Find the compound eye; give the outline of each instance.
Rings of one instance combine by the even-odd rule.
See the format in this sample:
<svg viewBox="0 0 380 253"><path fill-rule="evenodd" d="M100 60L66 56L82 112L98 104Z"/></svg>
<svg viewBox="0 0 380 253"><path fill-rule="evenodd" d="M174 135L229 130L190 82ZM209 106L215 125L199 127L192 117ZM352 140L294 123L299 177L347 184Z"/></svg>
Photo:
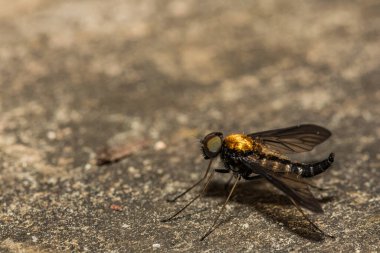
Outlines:
<svg viewBox="0 0 380 253"><path fill-rule="evenodd" d="M203 140L202 143L202 147L205 158L207 159L216 157L219 153L221 149L222 145L222 133L216 132L208 134Z"/></svg>
<svg viewBox="0 0 380 253"><path fill-rule="evenodd" d="M222 144L222 141L220 137L218 136L214 136L208 140L206 145L208 150L212 153L218 153L221 148Z"/></svg>

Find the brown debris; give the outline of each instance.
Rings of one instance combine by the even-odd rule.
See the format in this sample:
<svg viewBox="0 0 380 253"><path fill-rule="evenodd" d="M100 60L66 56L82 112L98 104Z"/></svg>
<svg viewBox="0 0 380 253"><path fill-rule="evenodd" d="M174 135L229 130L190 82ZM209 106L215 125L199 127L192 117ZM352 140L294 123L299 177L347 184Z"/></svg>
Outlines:
<svg viewBox="0 0 380 253"><path fill-rule="evenodd" d="M114 211L117 211L122 212L123 211L123 207L120 205L115 204L111 204L110 208Z"/></svg>
<svg viewBox="0 0 380 253"><path fill-rule="evenodd" d="M150 143L148 140L141 140L130 144L124 145L120 145L108 147L106 147L97 152L96 160L96 164L99 166L108 164L115 163L131 155L148 147Z"/></svg>

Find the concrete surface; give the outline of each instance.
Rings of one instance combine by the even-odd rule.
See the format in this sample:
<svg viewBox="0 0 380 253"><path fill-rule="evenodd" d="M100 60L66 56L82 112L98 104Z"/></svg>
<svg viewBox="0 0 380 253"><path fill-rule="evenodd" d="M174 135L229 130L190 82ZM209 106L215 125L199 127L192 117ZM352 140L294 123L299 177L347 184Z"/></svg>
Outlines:
<svg viewBox="0 0 380 253"><path fill-rule="evenodd" d="M207 1L91 0L75 1L25 0L9 1L1 0L0 8L0 252L137 252L146 251L169 252L295 251L310 252L378 252L380 235L380 157L379 148L380 126L380 3L375 0L353 1L271 1ZM210 131L237 132L250 132L288 126L305 122L323 125L333 131L333 138L310 154L298 156L298 160L318 160L332 151L336 153L336 163L329 171L317 177L314 183L331 189L315 194L321 199L325 213L311 216L325 231L336 236L335 240L322 240L302 218L286 197L264 182L244 183L240 185L217 229L204 243L197 240L207 229L226 195L223 186L229 176L217 175L204 199L199 200L177 219L169 223L160 223L160 219L172 213L197 192L193 192L177 203L166 203L165 198L183 190L200 177L207 165L200 153L198 139ZM126 149L127 157L117 163L96 166L96 152L107 146Z"/></svg>

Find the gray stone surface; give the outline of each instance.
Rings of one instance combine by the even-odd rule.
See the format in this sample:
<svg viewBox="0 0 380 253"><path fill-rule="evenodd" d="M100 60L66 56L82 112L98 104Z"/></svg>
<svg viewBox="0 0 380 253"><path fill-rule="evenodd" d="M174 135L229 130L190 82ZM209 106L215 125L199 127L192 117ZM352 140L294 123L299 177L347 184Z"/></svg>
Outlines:
<svg viewBox="0 0 380 253"><path fill-rule="evenodd" d="M82 1L19 0L0 2L0 252L106 251L110 252L169 251L230 251L379 252L380 226L380 157L379 148L380 126L380 4L377 0L357 1L195 1L102 0ZM196 202L179 218L169 223L160 223L160 219L172 213L196 193L192 193L177 203L166 203L165 198L181 191L201 176L207 164L200 155L198 139L210 131L249 132L288 126L306 122L316 123L330 128L334 137L310 154L298 156L299 160L321 159L333 150L337 154L334 168L312 180L319 185L331 188L315 195L321 197L325 214L311 216L325 231L336 236L335 240L322 240L302 218L286 197L264 182L241 183L217 229L204 243L197 240L206 230L226 195L223 186L228 176L218 175L204 198ZM106 145L123 147L130 151L127 158L111 165L96 166L96 152Z"/></svg>

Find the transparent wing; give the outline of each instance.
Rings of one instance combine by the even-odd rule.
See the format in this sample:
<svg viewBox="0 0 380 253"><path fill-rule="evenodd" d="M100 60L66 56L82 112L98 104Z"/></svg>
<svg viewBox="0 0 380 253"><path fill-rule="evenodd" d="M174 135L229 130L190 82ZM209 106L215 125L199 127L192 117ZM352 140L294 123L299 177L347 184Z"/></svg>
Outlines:
<svg viewBox="0 0 380 253"><path fill-rule="evenodd" d="M324 128L316 125L308 124L304 124L306 125L301 125L285 128L254 133L247 135L252 138L260 141L265 145L272 149L284 154L299 153L309 151L313 149L317 145L323 142L331 136L331 132Z"/></svg>
<svg viewBox="0 0 380 253"><path fill-rule="evenodd" d="M311 211L319 213L323 213L323 209L318 201L313 195L310 190L308 184L303 179L299 178L295 175L291 174L280 173L276 173L271 170L258 165L256 161L249 157L245 157L240 159L241 164L255 173L260 175L270 182L273 185L284 193L290 198L297 204Z"/></svg>

